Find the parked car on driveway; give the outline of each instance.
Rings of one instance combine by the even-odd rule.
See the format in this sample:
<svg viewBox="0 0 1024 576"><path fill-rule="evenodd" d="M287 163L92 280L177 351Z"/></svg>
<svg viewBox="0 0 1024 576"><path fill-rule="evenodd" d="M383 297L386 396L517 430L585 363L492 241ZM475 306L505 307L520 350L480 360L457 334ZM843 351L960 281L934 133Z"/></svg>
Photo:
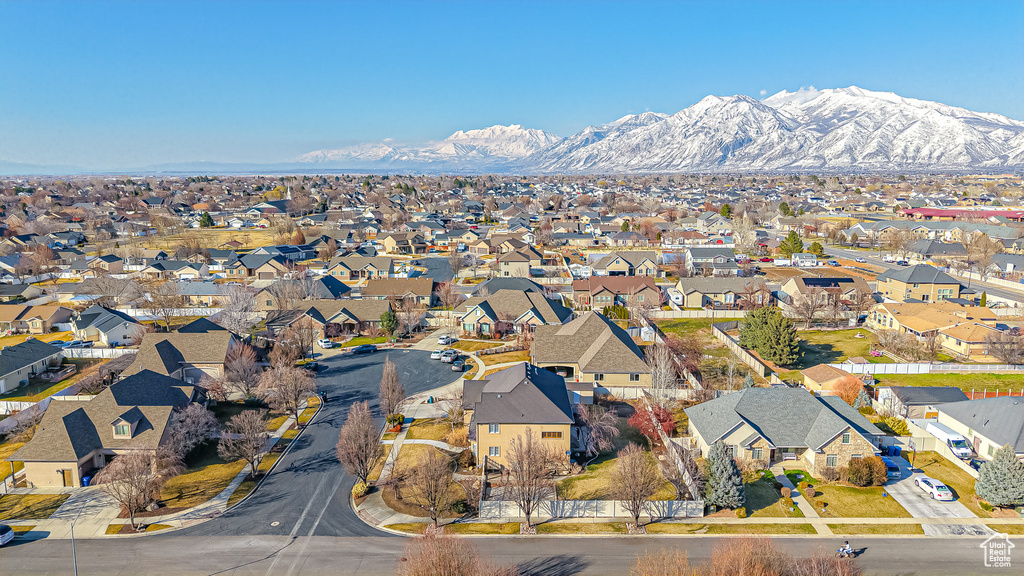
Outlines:
<svg viewBox="0 0 1024 576"><path fill-rule="evenodd" d="M430 359L434 359L435 360L440 359L444 351L444 350L440 349L436 349L431 352Z"/></svg>
<svg viewBox="0 0 1024 576"><path fill-rule="evenodd" d="M931 499L951 501L954 500L953 493L947 486L936 480L925 476L915 478L915 484L930 495Z"/></svg>
<svg viewBox="0 0 1024 576"><path fill-rule="evenodd" d="M456 372L463 372L466 368L466 363L462 360L455 360L452 363L451 371Z"/></svg>
<svg viewBox="0 0 1024 576"><path fill-rule="evenodd" d="M440 360L445 363L452 363L457 359L459 355L457 351L452 349L448 349L443 352L440 357Z"/></svg>
<svg viewBox="0 0 1024 576"><path fill-rule="evenodd" d="M324 338L317 340L317 344L320 348L325 349L329 349L333 348L333 342L329 339Z"/></svg>
<svg viewBox="0 0 1024 576"><path fill-rule="evenodd" d="M374 345L365 344L355 347L352 352L354 354L366 354L373 353L377 351L377 347Z"/></svg>
<svg viewBox="0 0 1024 576"><path fill-rule="evenodd" d="M453 344L457 339L452 336L447 335L439 337L438 341L439 345L445 346Z"/></svg>
<svg viewBox="0 0 1024 576"><path fill-rule="evenodd" d="M763 257L759 259L759 261L764 263L769 262L774 262L774 258L768 257Z"/></svg>

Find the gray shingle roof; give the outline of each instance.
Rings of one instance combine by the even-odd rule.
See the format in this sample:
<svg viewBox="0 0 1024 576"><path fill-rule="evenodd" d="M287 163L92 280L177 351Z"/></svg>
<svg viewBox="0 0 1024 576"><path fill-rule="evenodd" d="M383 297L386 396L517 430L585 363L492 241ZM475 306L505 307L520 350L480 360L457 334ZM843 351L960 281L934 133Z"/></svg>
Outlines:
<svg viewBox="0 0 1024 576"><path fill-rule="evenodd" d="M966 401L968 398L960 388L954 387L928 386L891 386L892 391L904 406L935 404Z"/></svg>
<svg viewBox="0 0 1024 576"><path fill-rule="evenodd" d="M889 278L906 283L935 284L959 284L959 281L947 274L931 266L923 264L920 264L906 268L889 270L879 275L876 279L881 282Z"/></svg>
<svg viewBox="0 0 1024 576"><path fill-rule="evenodd" d="M574 419L563 378L554 373L527 363L521 363L498 372L481 382L483 386L467 381L464 390L464 402L474 407L473 421L478 424L496 423L501 424L556 424L573 423Z"/></svg>
<svg viewBox="0 0 1024 576"><path fill-rule="evenodd" d="M950 403L942 406L940 411L1000 445L1010 444L1018 454L1024 453L1024 397L998 397Z"/></svg>
<svg viewBox="0 0 1024 576"><path fill-rule="evenodd" d="M51 345L35 339L28 339L21 343L3 348L0 352L0 378L20 369L55 355L60 355L60 350Z"/></svg>
<svg viewBox="0 0 1024 576"><path fill-rule="evenodd" d="M881 433L877 428L841 399L834 396L816 397L801 389L771 388L750 388L687 408L685 412L690 421L707 443L713 443L746 422L776 448L803 447L817 449L849 427L868 438Z"/></svg>
<svg viewBox="0 0 1024 576"><path fill-rule="evenodd" d="M643 353L624 330L601 314L592 311L561 326L537 326L531 349L531 355L534 361L540 363L578 363L581 371L596 373L649 373Z"/></svg>

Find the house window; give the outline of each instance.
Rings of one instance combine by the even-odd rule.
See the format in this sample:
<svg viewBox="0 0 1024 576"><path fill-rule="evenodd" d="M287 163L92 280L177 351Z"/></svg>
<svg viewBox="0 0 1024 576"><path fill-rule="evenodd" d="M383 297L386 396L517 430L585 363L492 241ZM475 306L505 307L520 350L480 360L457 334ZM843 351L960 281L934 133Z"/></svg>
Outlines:
<svg viewBox="0 0 1024 576"><path fill-rule="evenodd" d="M488 432L491 434L498 434L500 431L500 426L501 425L492 423L488 425Z"/></svg>
<svg viewBox="0 0 1024 576"><path fill-rule="evenodd" d="M594 380L597 381L603 381L604 379L604 374L594 374Z"/></svg>
<svg viewBox="0 0 1024 576"><path fill-rule="evenodd" d="M114 435L117 437L126 437L130 436L130 425L126 424L120 424L115 426Z"/></svg>
<svg viewBox="0 0 1024 576"><path fill-rule="evenodd" d="M491 457L500 457L500 447L496 446L491 446L488 450L488 456Z"/></svg>
<svg viewBox="0 0 1024 576"><path fill-rule="evenodd" d="M640 374L638 373L631 373L629 376L629 381L634 382L638 382L640 379Z"/></svg>
<svg viewBox="0 0 1024 576"><path fill-rule="evenodd" d="M273 304L272 300L267 300L266 303L267 306L272 306Z"/></svg>
<svg viewBox="0 0 1024 576"><path fill-rule="evenodd" d="M862 454L852 454L850 458L853 459L860 459L863 457Z"/></svg>
<svg viewBox="0 0 1024 576"><path fill-rule="evenodd" d="M849 432L844 432L842 435L842 444L850 444L851 440L851 433Z"/></svg>
<svg viewBox="0 0 1024 576"><path fill-rule="evenodd" d="M989 457L993 457L995 453L995 446L993 445L989 445L987 449L987 453Z"/></svg>
<svg viewBox="0 0 1024 576"><path fill-rule="evenodd" d="M834 454L828 454L826 457L826 467L836 467L838 464L838 455Z"/></svg>
<svg viewBox="0 0 1024 576"><path fill-rule="evenodd" d="M561 438L562 436L562 432L558 431L560 432L542 432L541 434L541 438L550 438L552 439L557 438Z"/></svg>
<svg viewBox="0 0 1024 576"><path fill-rule="evenodd" d="M637 297L637 298L639 302L643 302L645 298L645 295L641 294L640 293Z"/></svg>
<svg viewBox="0 0 1024 576"><path fill-rule="evenodd" d="M761 448L754 448L752 449L751 450L751 458L754 460L758 460L762 459L763 455L763 449Z"/></svg>

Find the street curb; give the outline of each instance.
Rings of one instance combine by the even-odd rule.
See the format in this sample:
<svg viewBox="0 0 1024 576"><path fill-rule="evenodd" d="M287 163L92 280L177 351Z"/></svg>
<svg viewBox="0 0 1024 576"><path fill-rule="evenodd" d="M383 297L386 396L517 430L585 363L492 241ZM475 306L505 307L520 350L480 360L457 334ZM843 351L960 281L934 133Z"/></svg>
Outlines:
<svg viewBox="0 0 1024 576"><path fill-rule="evenodd" d="M147 532L132 534L106 534L102 537L141 537L153 534L168 533L198 525L215 518L219 517L248 500L254 494L255 494L262 484L271 474L275 470L277 466L290 451L305 430L314 420L324 406L322 399L317 409L305 426L298 428L298 432L281 455L267 471L264 475L247 495L237 502L214 516L201 519L196 522L180 526L174 526L152 532Z"/></svg>

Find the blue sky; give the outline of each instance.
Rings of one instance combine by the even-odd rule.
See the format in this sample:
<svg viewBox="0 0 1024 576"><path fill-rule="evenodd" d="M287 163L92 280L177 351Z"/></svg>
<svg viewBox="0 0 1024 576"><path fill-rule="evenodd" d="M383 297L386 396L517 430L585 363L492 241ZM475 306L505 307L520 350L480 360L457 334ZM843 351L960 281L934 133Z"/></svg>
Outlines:
<svg viewBox="0 0 1024 576"><path fill-rule="evenodd" d="M456 130L515 123L563 135L644 110L674 113L708 94L761 96L811 85L821 88L855 85L1024 119L1024 2L755 2L367 2L19 2L0 1L0 159L4 161L113 170L184 161L279 162L308 151L388 138L412 142L443 138Z"/></svg>

